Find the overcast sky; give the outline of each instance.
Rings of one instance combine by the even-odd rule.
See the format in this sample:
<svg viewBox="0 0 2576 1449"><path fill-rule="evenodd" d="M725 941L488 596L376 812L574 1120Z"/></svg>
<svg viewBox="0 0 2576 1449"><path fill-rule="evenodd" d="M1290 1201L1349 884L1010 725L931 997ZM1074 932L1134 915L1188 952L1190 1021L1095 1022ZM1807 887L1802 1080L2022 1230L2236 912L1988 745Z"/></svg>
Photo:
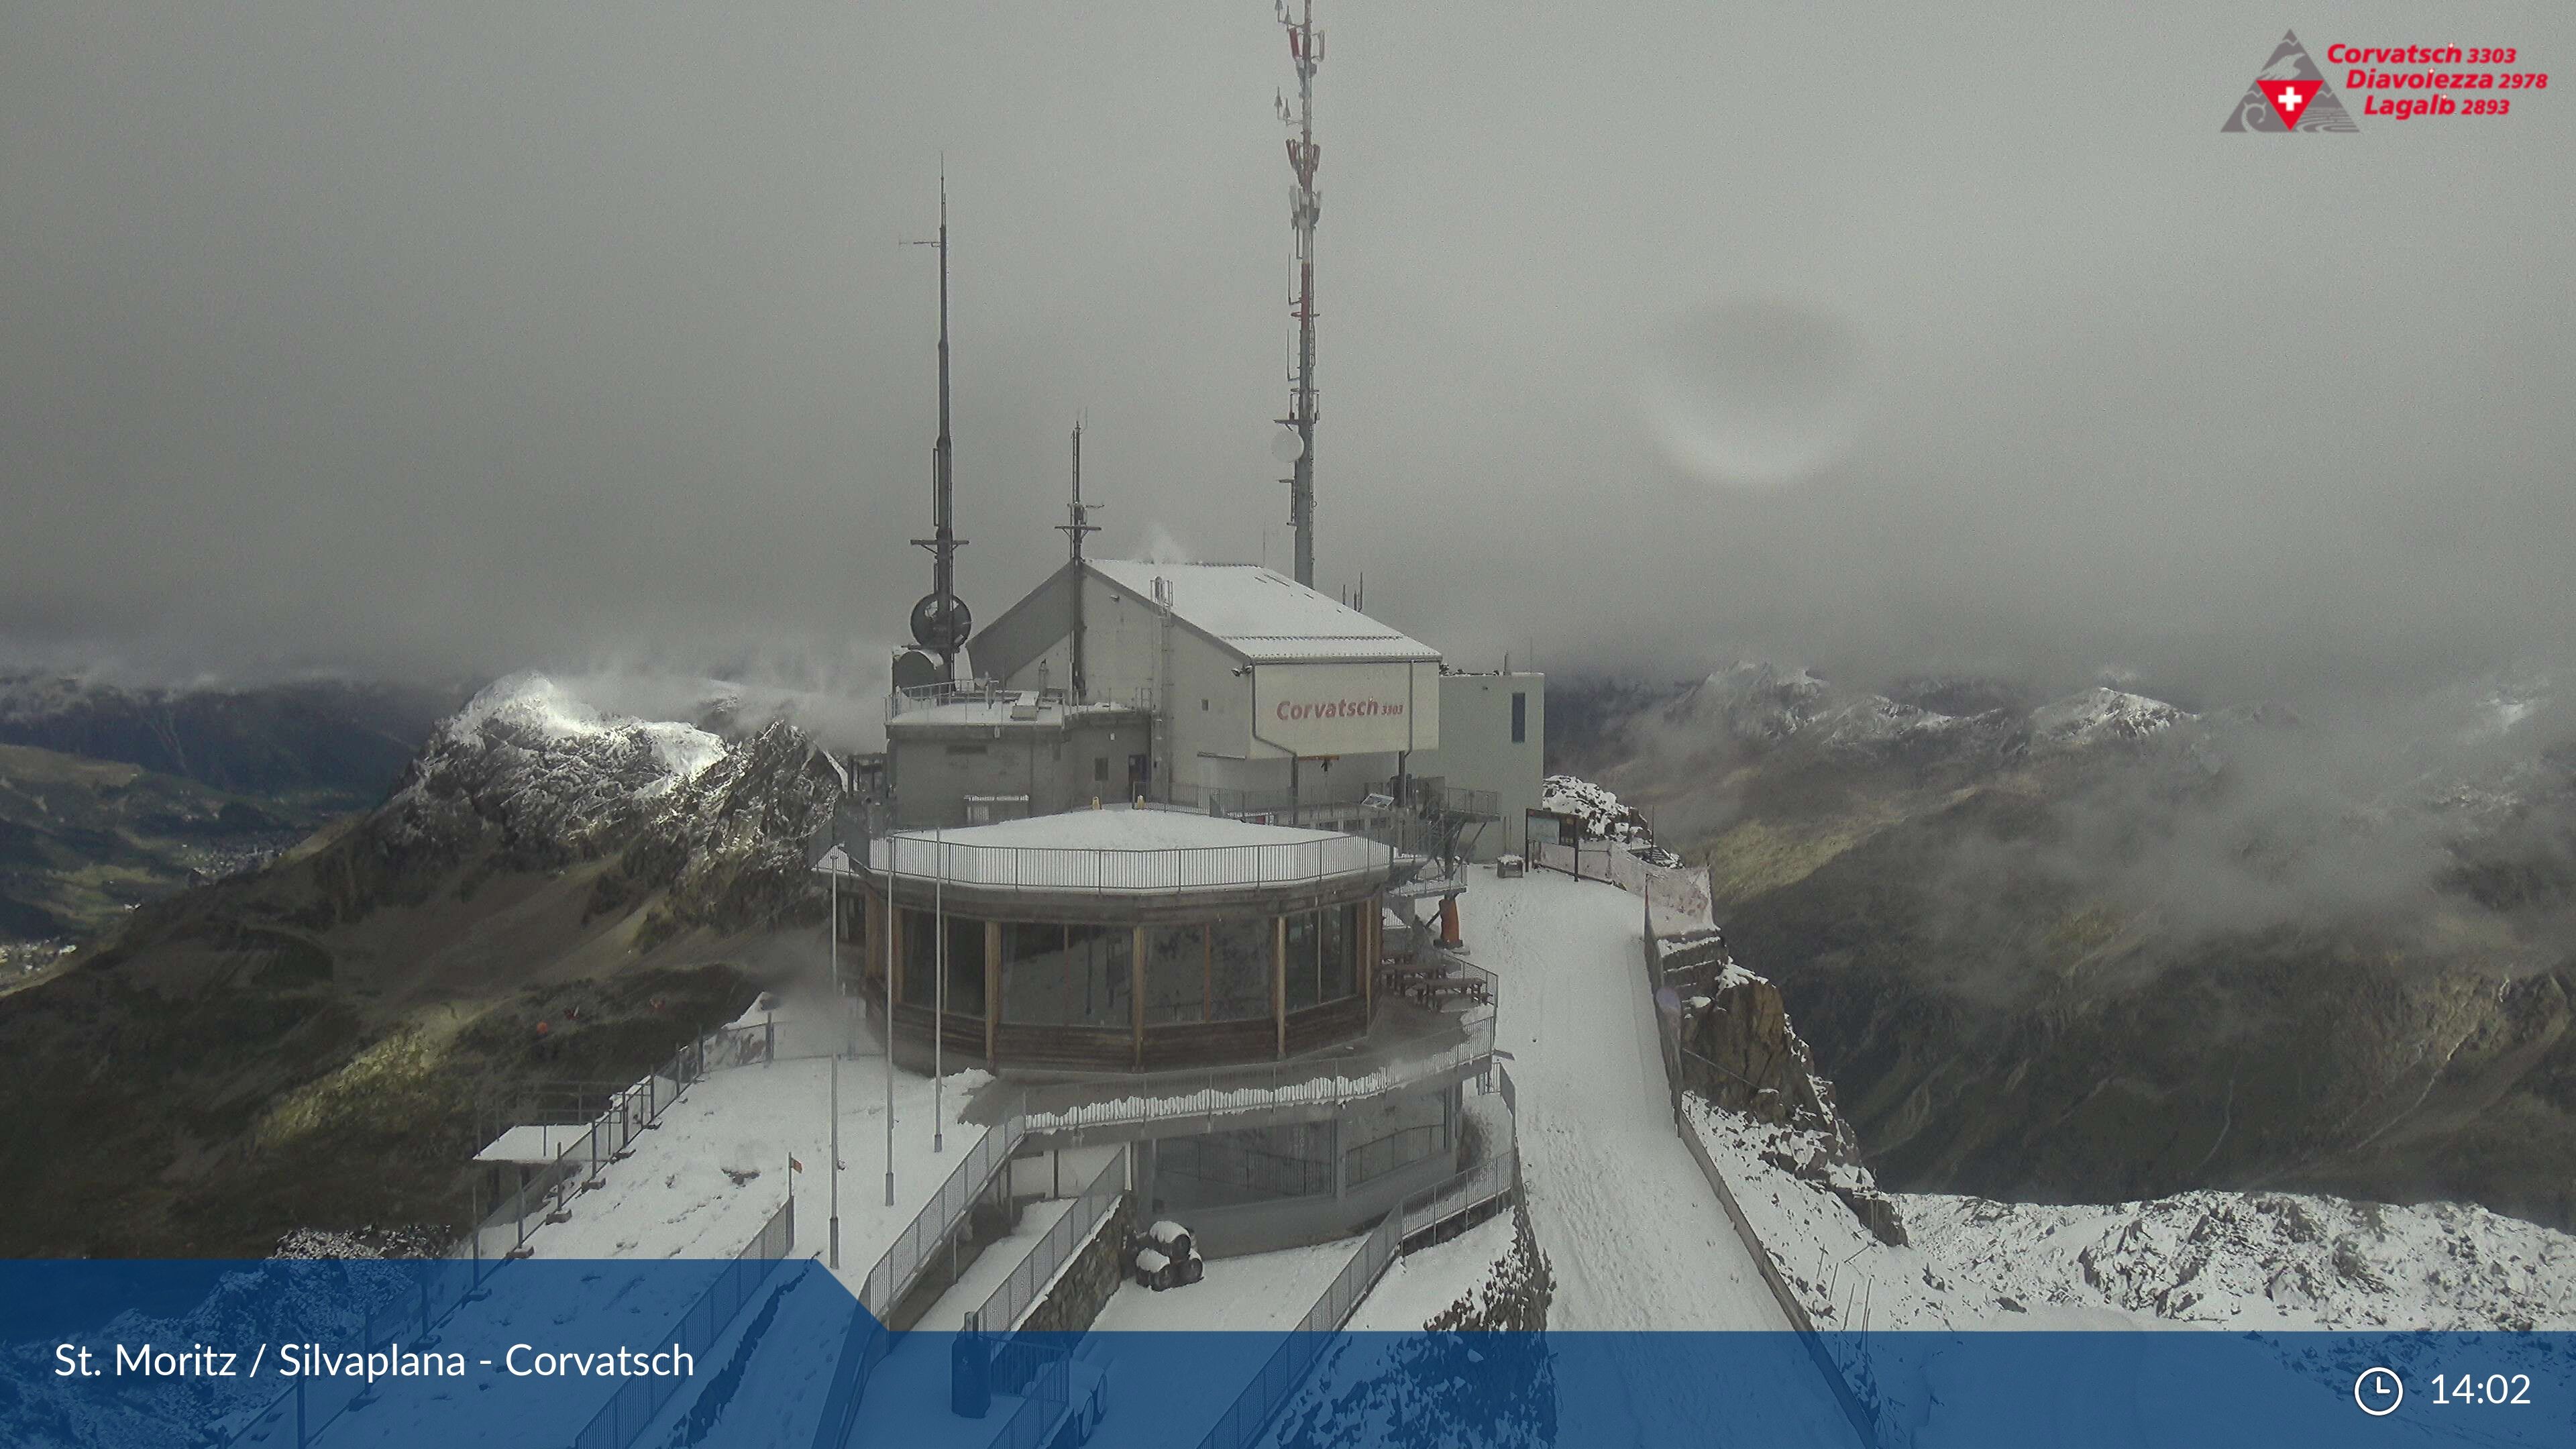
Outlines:
<svg viewBox="0 0 2576 1449"><path fill-rule="evenodd" d="M1754 653L1845 671L1976 667L2052 679L2119 665L2220 695L2283 692L2558 649L2576 605L2568 542L2576 524L2576 20L2565 6L2399 5L1937 6L1323 4L1321 580L1480 668L1501 656L1679 671ZM1285 395L1288 176L1272 103L1289 63L1266 0L829 6L77 4L0 12L0 635L15 653L225 669L494 670L641 654L701 670L764 654L879 686L878 661L925 584L935 299L931 233L941 152L952 196L962 592L990 620L1060 558L1067 427L1086 416L1086 490L1109 501L1105 549L1283 561L1285 497L1268 444ZM1712 308L1750 297L1840 331L1861 357L1845 446L1785 487L1714 484L1659 447L1648 359ZM2502 117L2362 122L2358 136L2223 136L2218 129L2287 26L2308 42L2508 44L2564 81Z"/></svg>

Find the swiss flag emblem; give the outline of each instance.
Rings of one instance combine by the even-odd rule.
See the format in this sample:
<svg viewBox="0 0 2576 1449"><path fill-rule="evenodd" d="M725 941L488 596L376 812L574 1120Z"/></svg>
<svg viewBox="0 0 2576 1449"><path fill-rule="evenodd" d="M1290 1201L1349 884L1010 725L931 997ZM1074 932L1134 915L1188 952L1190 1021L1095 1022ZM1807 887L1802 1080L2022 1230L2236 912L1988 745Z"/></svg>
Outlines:
<svg viewBox="0 0 2576 1449"><path fill-rule="evenodd" d="M2297 129L2309 103L2322 86L2322 80L2265 80L2258 81L2258 86L2286 127L2292 130Z"/></svg>

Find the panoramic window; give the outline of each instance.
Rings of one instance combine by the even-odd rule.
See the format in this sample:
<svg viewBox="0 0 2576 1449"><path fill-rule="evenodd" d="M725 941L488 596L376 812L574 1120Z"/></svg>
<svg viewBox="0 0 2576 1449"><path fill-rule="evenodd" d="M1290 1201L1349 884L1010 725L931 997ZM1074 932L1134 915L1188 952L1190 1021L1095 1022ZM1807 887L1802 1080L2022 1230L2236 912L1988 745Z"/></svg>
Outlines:
<svg viewBox="0 0 2576 1449"><path fill-rule="evenodd" d="M982 1016L985 1009L985 921L950 914L944 918L948 944L948 985L944 1010L960 1015ZM900 988L903 1003L928 1008L940 1005L935 987L937 967L936 947L942 919L932 912L906 908L901 922L899 946L904 960Z"/></svg>
<svg viewBox="0 0 2576 1449"><path fill-rule="evenodd" d="M1211 982L1208 930L1204 924L1146 928L1145 995L1144 1019L1148 1026L1205 1021Z"/></svg>
<svg viewBox="0 0 2576 1449"><path fill-rule="evenodd" d="M1015 1025L1131 1026L1132 929L1124 926L1013 922L1004 925L1003 1021Z"/></svg>
<svg viewBox="0 0 2576 1449"><path fill-rule="evenodd" d="M1221 921L1210 926L1210 980L1207 1019L1215 1022L1272 1016L1271 981L1275 947L1274 918L1263 916Z"/></svg>

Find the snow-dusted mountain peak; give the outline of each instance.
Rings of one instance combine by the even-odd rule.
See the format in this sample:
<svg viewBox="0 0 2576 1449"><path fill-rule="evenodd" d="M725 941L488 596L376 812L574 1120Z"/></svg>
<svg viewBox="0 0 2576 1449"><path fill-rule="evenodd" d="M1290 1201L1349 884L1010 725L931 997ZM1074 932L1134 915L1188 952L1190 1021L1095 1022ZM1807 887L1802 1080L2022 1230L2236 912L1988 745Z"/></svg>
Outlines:
<svg viewBox="0 0 2576 1449"><path fill-rule="evenodd" d="M441 741L469 748L500 743L537 753L554 746L577 750L599 747L613 753L628 753L639 745L659 768L658 776L641 781L640 793L659 794L695 777L724 755L724 740L707 731L682 722L648 720L609 713L589 703L545 673L524 671L499 679L479 693L440 727Z"/></svg>
<svg viewBox="0 0 2576 1449"><path fill-rule="evenodd" d="M2028 720L2034 747L2081 748L2105 742L2140 740L2199 717L2166 702L2104 686L2052 701L2033 710Z"/></svg>

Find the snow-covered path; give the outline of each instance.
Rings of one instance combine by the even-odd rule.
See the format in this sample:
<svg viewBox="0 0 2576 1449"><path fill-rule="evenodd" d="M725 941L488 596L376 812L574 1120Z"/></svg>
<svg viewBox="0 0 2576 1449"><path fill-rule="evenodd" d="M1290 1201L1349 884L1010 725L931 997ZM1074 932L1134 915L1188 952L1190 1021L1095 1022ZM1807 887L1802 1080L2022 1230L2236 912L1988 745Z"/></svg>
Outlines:
<svg viewBox="0 0 2576 1449"><path fill-rule="evenodd" d="M1533 1226L1558 1282L1548 1321L1552 1331L1739 1330L1787 1334L1790 1329L1672 1124L1669 1097L1639 956L1642 925L1640 900L1613 886L1536 872L1520 880L1497 880L1481 870L1463 902L1468 958L1502 979L1497 1045L1512 1053L1525 1184ZM1764 1403L1692 1404L1685 1385L1659 1374L1629 1387L1625 1403L1562 1407L1574 1423L1633 1424L1644 1442L1682 1442L1716 1422L1751 1428L1751 1418L1773 1418L1782 1443L1814 1442L1818 1431L1849 1433L1820 1375L1788 1376Z"/></svg>

